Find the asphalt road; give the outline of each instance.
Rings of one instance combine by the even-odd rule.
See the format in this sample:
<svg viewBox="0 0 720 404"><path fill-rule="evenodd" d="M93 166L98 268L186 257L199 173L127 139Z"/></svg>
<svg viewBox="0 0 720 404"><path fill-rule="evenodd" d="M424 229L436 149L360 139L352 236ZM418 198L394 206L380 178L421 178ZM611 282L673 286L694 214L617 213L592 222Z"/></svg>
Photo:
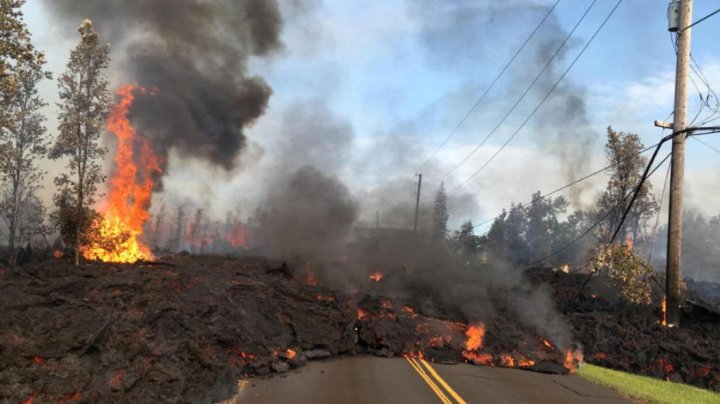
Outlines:
<svg viewBox="0 0 720 404"><path fill-rule="evenodd" d="M547 375L528 371L467 365L439 365L417 360L398 358L389 359L365 356L361 356L323 362L311 362L306 366L283 375L264 379L243 380L238 383L239 394L233 401L228 399L228 403L388 403L612 403L630 403L613 391L596 385L576 376Z"/></svg>

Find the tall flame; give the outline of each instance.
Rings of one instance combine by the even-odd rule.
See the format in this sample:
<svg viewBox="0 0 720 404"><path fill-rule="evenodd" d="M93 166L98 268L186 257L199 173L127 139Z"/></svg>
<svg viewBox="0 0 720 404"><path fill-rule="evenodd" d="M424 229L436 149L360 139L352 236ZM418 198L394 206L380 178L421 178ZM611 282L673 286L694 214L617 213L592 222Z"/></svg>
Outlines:
<svg viewBox="0 0 720 404"><path fill-rule="evenodd" d="M117 90L118 102L112 107L107 125L108 131L114 134L118 142L114 160L115 165L109 186L107 205L101 217L94 224L90 245L83 250L83 255L87 259L121 263L131 263L141 260L153 259L150 249L138 240L143 231L143 226L149 217L148 210L154 183L153 176L161 172L160 159L155 155L149 142L144 138L138 136L128 119L128 113L134 101L134 91L149 92L144 88L133 85L125 85Z"/></svg>

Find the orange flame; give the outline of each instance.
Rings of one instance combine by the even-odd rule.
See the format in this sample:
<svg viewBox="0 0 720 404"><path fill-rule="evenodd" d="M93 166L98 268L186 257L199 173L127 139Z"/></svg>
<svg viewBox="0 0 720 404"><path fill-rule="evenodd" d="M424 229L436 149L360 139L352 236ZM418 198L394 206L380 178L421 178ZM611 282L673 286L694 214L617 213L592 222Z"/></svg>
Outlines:
<svg viewBox="0 0 720 404"><path fill-rule="evenodd" d="M357 319L359 320L363 320L367 315L365 311L359 308L357 310Z"/></svg>
<svg viewBox="0 0 720 404"><path fill-rule="evenodd" d="M543 343L544 345L549 348L554 348L554 347L551 342L545 339L544 338Z"/></svg>
<svg viewBox="0 0 720 404"><path fill-rule="evenodd" d="M490 366L494 366L492 354L486 353L478 353L466 351L462 353L464 358L473 362L478 365Z"/></svg>
<svg viewBox="0 0 720 404"><path fill-rule="evenodd" d="M383 274L379 272L375 272L369 276L369 279L375 282L379 282L382 280L383 276Z"/></svg>
<svg viewBox="0 0 720 404"><path fill-rule="evenodd" d="M152 255L148 247L138 240L143 231L143 226L149 217L148 209L150 205L154 182L153 177L161 172L160 160L154 153L151 146L147 140L138 136L128 119L128 113L134 101L134 91L147 92L146 89L132 85L126 85L116 90L120 100L112 107L107 125L108 131L116 136L118 143L114 159L115 171L111 177L107 203L103 216L94 225L93 242L82 250L86 259L109 262L126 263L152 259ZM140 154L135 156L137 148Z"/></svg>
<svg viewBox="0 0 720 404"><path fill-rule="evenodd" d="M225 240L232 246L236 248L239 247L246 247L247 231L242 225L238 224L238 225L234 226L225 237Z"/></svg>
<svg viewBox="0 0 720 404"><path fill-rule="evenodd" d="M23 404L34 404L35 400L37 397L37 393L33 392L24 402L23 400Z"/></svg>
<svg viewBox="0 0 720 404"><path fill-rule="evenodd" d="M522 356L518 363L518 366L522 368L534 367L532 366L534 366L536 362L533 360L523 357Z"/></svg>
<svg viewBox="0 0 720 404"><path fill-rule="evenodd" d="M583 355L581 351L577 350L569 350L566 352L565 363L565 367L569 373L574 373L577 367L577 364L583 360Z"/></svg>
<svg viewBox="0 0 720 404"><path fill-rule="evenodd" d="M297 355L296 351L295 351L291 349L287 349L286 354L286 355L289 360L293 360L295 359Z"/></svg>
<svg viewBox="0 0 720 404"><path fill-rule="evenodd" d="M485 328L483 324L479 323L478 325L469 326L465 333L467 337L465 343L465 347L467 351L477 350L483 346L483 340L485 332Z"/></svg>
<svg viewBox="0 0 720 404"><path fill-rule="evenodd" d="M662 316L661 325L666 326L668 325L667 320L667 306L666 297L667 296L663 295L661 306Z"/></svg>
<svg viewBox="0 0 720 404"><path fill-rule="evenodd" d="M509 367L515 367L515 360L511 355L507 354L501 354L500 358L502 366Z"/></svg>

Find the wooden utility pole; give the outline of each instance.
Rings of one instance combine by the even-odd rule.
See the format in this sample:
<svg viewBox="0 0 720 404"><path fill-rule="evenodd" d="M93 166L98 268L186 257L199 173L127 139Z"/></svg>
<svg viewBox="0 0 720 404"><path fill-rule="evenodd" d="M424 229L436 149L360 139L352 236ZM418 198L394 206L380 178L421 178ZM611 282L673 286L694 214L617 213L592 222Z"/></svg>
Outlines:
<svg viewBox="0 0 720 404"><path fill-rule="evenodd" d="M666 313L667 323L669 327L679 326L680 316L681 249L682 229L683 192L685 157L685 145L686 133L674 136L672 143L671 175L670 190L666 279ZM673 132L676 133L686 128L688 89L689 66L691 43L691 31L689 27L692 22L692 0L680 0L678 31L678 45L676 71Z"/></svg>
<svg viewBox="0 0 720 404"><path fill-rule="evenodd" d="M416 200L415 214L414 221L414 226L413 230L414 234L417 234L418 223L419 211L420 196L422 179L422 174L418 174L418 182Z"/></svg>

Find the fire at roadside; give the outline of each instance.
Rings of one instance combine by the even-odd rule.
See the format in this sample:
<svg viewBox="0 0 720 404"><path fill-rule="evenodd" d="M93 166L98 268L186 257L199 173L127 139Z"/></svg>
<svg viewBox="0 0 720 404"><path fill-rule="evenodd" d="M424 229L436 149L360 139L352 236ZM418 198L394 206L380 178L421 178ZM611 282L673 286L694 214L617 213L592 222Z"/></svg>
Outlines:
<svg viewBox="0 0 720 404"><path fill-rule="evenodd" d="M439 363L460 363L513 368L561 374L573 370L581 360L581 344L587 362L715 388L720 377L720 352L707 336L720 332L718 317L709 314L685 316L683 329L670 331L655 322L658 313L639 313L598 298L569 299L579 280L572 275L537 269L530 272L531 280L551 284L558 303L575 329L579 349L562 351L552 341L503 315L469 325L462 318L429 316L407 302L374 293L342 294L308 281L305 276L293 277L292 267L263 259L177 256L158 262L132 265L95 263L78 268L60 260L1 273L0 308L7 316L0 326L0 399L15 402L69 402L135 400L190 402L215 402L232 396L238 379L284 373L309 361L356 354L421 357ZM372 289L383 282L367 279Z"/></svg>

